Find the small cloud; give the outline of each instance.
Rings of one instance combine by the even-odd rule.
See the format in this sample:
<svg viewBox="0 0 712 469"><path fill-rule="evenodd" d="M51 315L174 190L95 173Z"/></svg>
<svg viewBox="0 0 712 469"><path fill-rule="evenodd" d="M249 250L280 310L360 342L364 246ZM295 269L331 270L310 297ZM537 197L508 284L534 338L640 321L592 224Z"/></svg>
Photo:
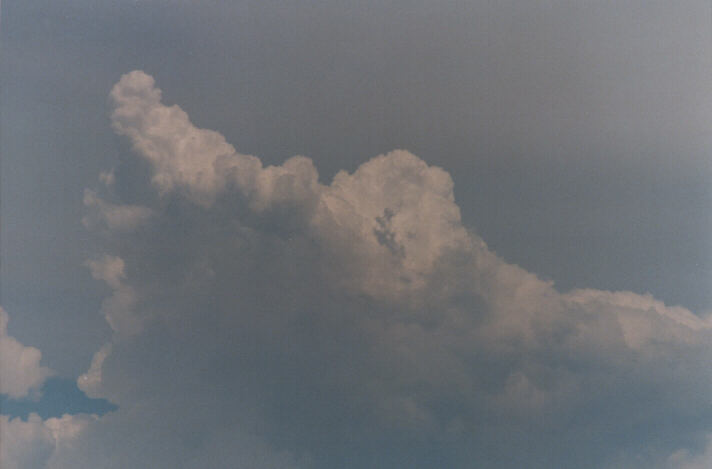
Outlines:
<svg viewBox="0 0 712 469"><path fill-rule="evenodd" d="M31 391L39 389L48 377L54 373L49 369L40 364L42 356L41 351L35 347L25 346L15 339L7 334L8 315L2 307L0 307L0 394L5 394L12 398L21 398L27 396Z"/></svg>
<svg viewBox="0 0 712 469"><path fill-rule="evenodd" d="M112 345L109 343L101 347L93 356L89 370L78 378L76 385L90 397L97 397L102 384L102 367L105 359L111 352Z"/></svg>
<svg viewBox="0 0 712 469"><path fill-rule="evenodd" d="M107 321L115 333L130 336L141 331L143 321L135 311L137 296L134 288L123 281L126 277L124 260L118 256L104 255L99 258L86 261L85 265L90 269L93 278L104 281L113 291L111 296L104 300L102 304L102 311Z"/></svg>
<svg viewBox="0 0 712 469"><path fill-rule="evenodd" d="M143 206L133 205L118 205L107 202L99 197L95 191L86 189L84 193L83 203L87 209L87 213L82 219L82 223L86 228L91 229L98 227L104 228L114 232L128 232L133 231L150 219L153 210Z"/></svg>
<svg viewBox="0 0 712 469"><path fill-rule="evenodd" d="M109 171L104 171L100 172L99 179L104 185L108 187L112 187L115 183L115 174L113 169Z"/></svg>

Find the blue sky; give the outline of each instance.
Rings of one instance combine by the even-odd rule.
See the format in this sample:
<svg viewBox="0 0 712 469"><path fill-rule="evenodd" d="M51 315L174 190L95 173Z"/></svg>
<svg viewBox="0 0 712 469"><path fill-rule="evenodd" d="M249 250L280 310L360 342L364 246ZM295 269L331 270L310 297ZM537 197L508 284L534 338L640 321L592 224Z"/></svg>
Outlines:
<svg viewBox="0 0 712 469"><path fill-rule="evenodd" d="M8 320L0 340L4 348L1 428L15 441L0 454L9 467L434 467L706 467L712 453L709 362L712 265L710 187L712 32L709 2L604 1L231 2L62 0L2 3L0 298Z"/></svg>

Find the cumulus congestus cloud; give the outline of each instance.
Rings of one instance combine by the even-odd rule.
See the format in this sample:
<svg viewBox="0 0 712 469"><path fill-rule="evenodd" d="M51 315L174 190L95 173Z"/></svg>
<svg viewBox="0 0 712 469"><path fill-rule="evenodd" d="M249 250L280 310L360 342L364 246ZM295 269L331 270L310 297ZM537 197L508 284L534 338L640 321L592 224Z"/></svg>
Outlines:
<svg viewBox="0 0 712 469"><path fill-rule="evenodd" d="M157 195L140 201L103 200L96 191L87 192L88 223L106 243L106 251L88 262L92 275L112 288L103 310L115 333L111 343L101 349L78 384L95 396L109 399L120 408L90 424L93 428L53 462L54 467L147 467L231 467L616 467L673 467L677 460L692 464L706 457L705 444L712 420L712 375L707 364L712 355L712 323L683 308L668 306L648 295L593 290L557 291L553 284L499 258L478 236L462 224L449 174L402 149L375 157L350 174L342 171L324 185L310 159L298 155L277 166L266 166L256 157L238 153L218 132L197 128L179 106L165 106L152 77L139 70L123 76L110 93L113 129L129 139L134 153L148 165L150 185ZM121 185L121 172L112 175L111 184Z"/></svg>

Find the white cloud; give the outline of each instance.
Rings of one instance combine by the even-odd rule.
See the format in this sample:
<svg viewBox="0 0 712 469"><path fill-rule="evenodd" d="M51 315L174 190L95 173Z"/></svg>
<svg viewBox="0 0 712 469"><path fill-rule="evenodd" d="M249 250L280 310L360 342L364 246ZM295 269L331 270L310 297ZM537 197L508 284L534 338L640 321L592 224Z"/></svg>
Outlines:
<svg viewBox="0 0 712 469"><path fill-rule="evenodd" d="M177 106L168 107L161 104L161 91L154 86L154 79L139 70L123 76L111 91L110 97L115 106L112 116L112 123L116 133L130 137L135 150L149 160L154 169L153 182L163 194L180 187L187 189L194 200L207 205L211 203L217 192L226 185L226 173L237 164L244 171L249 168L253 176L262 166L256 158L237 154L232 146L217 132L197 128L192 125L186 113Z"/></svg>
<svg viewBox="0 0 712 469"><path fill-rule="evenodd" d="M136 311L137 296L134 288L124 282L126 276L125 269L125 264L122 258L116 256L104 255L97 259L88 260L86 264L89 268L93 278L104 281L113 291L112 295L104 300L102 307L103 314L114 332L120 335L132 335L141 332L143 319Z"/></svg>
<svg viewBox="0 0 712 469"><path fill-rule="evenodd" d="M99 197L95 191L87 189L84 193L83 203L87 209L88 213L82 218L82 222L86 228L91 229L98 227L105 227L111 231L132 231L144 223L150 218L152 213L150 209L146 207L134 205L118 205L107 202ZM102 179L109 179L102 174Z"/></svg>
<svg viewBox="0 0 712 469"><path fill-rule="evenodd" d="M452 467L468 467L467 451L490 452L502 467L516 467L521 452L511 440L526 435L521 447L541 452L542 467L573 465L556 436L585 442L592 432L604 432L605 443L586 449L592 456L588 467L601 467L611 455L629 450L631 432L643 426L662 433L669 418L680 422L710 410L712 335L710 322L681 307L670 307L648 295L594 290L557 291L553 284L499 258L480 238L462 225L449 174L402 149L371 159L351 174L340 171L329 185L321 184L311 160L295 156L279 166L264 167L258 158L239 154L217 132L196 128L180 108L164 106L152 78L138 71L125 75L111 91L113 126L152 167L152 183L163 197L185 197L196 205L187 210L147 207L158 222L151 235L123 232L122 243L111 244L116 253L87 262L94 278L104 281L114 290L102 308L115 333L111 348L98 351L79 386L118 404L119 410L102 421L92 441L98 452L120 452L140 434L149 442L131 453L132 463L155 459L170 468L172 456L210 462L211 467L236 467L218 455L238 456L228 449L233 434L239 448L255 437L275 461L311 461L315 467L329 467L344 446L368 450L371 437L383 442L411 437L436 451L446 451ZM682 441L699 431L693 426L668 437Z"/></svg>
<svg viewBox="0 0 712 469"><path fill-rule="evenodd" d="M34 347L25 346L7 333L8 315L2 307L0 307L0 392L14 398L20 398L28 395L31 391L39 389L47 378L52 374L51 370L40 364L42 356L41 351Z"/></svg>
<svg viewBox="0 0 712 469"><path fill-rule="evenodd" d="M109 171L102 171L99 176L99 180L103 183L108 187L112 187L114 185L115 181L115 174L113 169Z"/></svg>
<svg viewBox="0 0 712 469"><path fill-rule="evenodd" d="M3 466L9 469L40 468L46 467L46 463L54 449L54 439L51 431L43 425L42 421L36 414L32 414L26 422L18 418L10 419L5 415L0 416L0 430L2 438L2 444L0 448L0 458L3 462Z"/></svg>
<svg viewBox="0 0 712 469"><path fill-rule="evenodd" d="M93 355L89 370L78 378L77 383L78 387L89 397L98 397L102 382L102 367L106 358L111 352L111 342L104 345Z"/></svg>
<svg viewBox="0 0 712 469"><path fill-rule="evenodd" d="M655 342L694 343L707 337L703 332L712 328L712 322L699 317L682 307L670 307L648 295L640 295L629 292L610 292L594 290L576 290L565 296L573 305L592 310L616 315L622 331L626 345L632 349L638 350Z"/></svg>
<svg viewBox="0 0 712 469"><path fill-rule="evenodd" d="M460 248L470 242L460 222L460 212L454 200L452 179L443 169L429 166L407 151L397 151L372 159L351 175L341 171L329 187L318 184L318 175L310 159L303 157L290 158L282 165L263 168L259 159L237 153L218 133L194 127L184 112L177 106L166 107L160 101L160 90L154 87L154 80L142 72L136 71L123 76L110 93L115 106L112 118L115 131L130 138L137 153L152 164L154 171L152 180L163 194L180 189L196 202L207 206L231 184L246 197L252 210L260 212L279 205L301 210L309 229L352 269L349 273L368 293L390 296L422 287L424 279L444 250Z"/></svg>
<svg viewBox="0 0 712 469"><path fill-rule="evenodd" d="M95 416L83 415L65 415L59 418L42 419L36 414L30 414L27 420L0 415L0 460L4 469L39 469L53 466L53 458L63 451L72 449L74 441L96 418Z"/></svg>

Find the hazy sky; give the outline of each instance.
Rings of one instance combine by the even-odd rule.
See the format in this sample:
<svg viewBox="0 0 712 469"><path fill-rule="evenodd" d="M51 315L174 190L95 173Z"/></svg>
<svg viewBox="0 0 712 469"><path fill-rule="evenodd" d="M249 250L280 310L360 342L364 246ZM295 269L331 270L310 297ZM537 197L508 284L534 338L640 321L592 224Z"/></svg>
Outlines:
<svg viewBox="0 0 712 469"><path fill-rule="evenodd" d="M12 468L236 467L255 468L431 468L703 468L712 465L712 198L712 175L712 16L709 1L235 1L5 1L0 15L0 392L2 400L0 463Z"/></svg>

